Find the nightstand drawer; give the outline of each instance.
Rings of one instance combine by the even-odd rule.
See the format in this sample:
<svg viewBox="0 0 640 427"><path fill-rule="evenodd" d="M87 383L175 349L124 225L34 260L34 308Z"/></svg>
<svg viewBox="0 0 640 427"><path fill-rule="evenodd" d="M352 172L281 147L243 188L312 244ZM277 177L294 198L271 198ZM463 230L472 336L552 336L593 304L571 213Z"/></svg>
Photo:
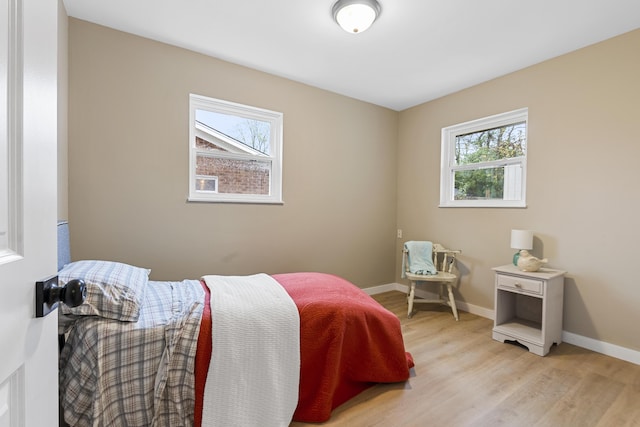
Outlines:
<svg viewBox="0 0 640 427"><path fill-rule="evenodd" d="M497 284L499 287L517 291L525 292L539 295L543 295L543 281L519 277L510 276L498 274L497 277Z"/></svg>

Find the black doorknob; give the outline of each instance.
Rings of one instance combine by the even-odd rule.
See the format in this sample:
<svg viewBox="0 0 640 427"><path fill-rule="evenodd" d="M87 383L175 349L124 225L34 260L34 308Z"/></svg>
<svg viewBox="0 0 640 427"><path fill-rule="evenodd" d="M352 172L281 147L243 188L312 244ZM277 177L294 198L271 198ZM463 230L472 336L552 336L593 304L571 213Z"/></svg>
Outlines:
<svg viewBox="0 0 640 427"><path fill-rule="evenodd" d="M52 286L49 288L44 290L44 301L50 306L59 301L70 307L75 307L81 305L86 296L86 286L84 281L79 279L72 279L63 286Z"/></svg>
<svg viewBox="0 0 640 427"><path fill-rule="evenodd" d="M79 279L73 279L65 284L60 293L60 300L66 305L70 307L75 307L80 305L85 300L86 296L86 286L84 281Z"/></svg>

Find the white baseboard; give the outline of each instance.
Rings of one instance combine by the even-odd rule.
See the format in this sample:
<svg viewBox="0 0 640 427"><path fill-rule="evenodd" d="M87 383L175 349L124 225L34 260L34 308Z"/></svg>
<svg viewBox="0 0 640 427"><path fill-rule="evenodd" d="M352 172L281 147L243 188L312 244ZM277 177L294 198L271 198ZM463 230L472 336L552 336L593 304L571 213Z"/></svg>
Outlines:
<svg viewBox="0 0 640 427"><path fill-rule="evenodd" d="M493 310L459 301L456 301L457 308L470 313L493 320ZM363 290L370 295L373 295L390 291L398 291L406 294L409 286L397 283L393 283L391 284L381 285L373 287L365 288ZM435 298L437 295L421 289L416 289L416 296L423 298Z"/></svg>
<svg viewBox="0 0 640 427"><path fill-rule="evenodd" d="M565 342L603 354L609 356L630 362L635 364L640 365L640 352L613 344L597 340L565 331L562 332L562 340Z"/></svg>
<svg viewBox="0 0 640 427"><path fill-rule="evenodd" d="M640 351L630 349L579 335L565 331L562 331L562 341L596 352L639 365L640 365ZM473 305L462 301L456 301L457 308L463 311L493 320L494 316L493 310L478 306ZM376 286L362 289L368 294L373 295L391 291L408 292L408 286L397 283ZM416 295L428 298L434 295L422 290L416 290Z"/></svg>
<svg viewBox="0 0 640 427"><path fill-rule="evenodd" d="M398 291L406 293L408 288L409 287L396 283L391 283L393 284L388 284L365 288L362 289L364 292L370 295L374 295L386 292L393 291Z"/></svg>

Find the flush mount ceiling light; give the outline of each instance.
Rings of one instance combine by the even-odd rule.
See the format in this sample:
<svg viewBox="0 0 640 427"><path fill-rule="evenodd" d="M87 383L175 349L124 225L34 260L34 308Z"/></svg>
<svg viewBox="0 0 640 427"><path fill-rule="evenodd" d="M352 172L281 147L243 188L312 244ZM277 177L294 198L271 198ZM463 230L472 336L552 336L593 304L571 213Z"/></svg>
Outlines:
<svg viewBox="0 0 640 427"><path fill-rule="evenodd" d="M333 16L337 23L347 32L355 34L360 33L368 29L379 15L381 11L380 4L375 0L338 0L334 5L332 9Z"/></svg>

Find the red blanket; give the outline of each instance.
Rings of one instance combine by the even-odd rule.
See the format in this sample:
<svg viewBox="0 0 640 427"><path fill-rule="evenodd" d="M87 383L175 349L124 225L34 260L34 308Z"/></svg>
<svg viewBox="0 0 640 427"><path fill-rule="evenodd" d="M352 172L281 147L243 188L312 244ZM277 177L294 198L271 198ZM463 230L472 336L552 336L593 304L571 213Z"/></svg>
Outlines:
<svg viewBox="0 0 640 427"><path fill-rule="evenodd" d="M407 380L413 363L411 355L405 351L399 319L356 286L337 276L319 273L290 273L273 276L287 291L297 306L300 316L301 350L301 363L299 401L293 420L307 422L320 422L328 420L333 409L374 384L382 382L398 382ZM202 398L211 351L211 333L210 314L205 311L198 341L198 353L196 357L196 393L195 426L201 426ZM209 306L207 293L206 309Z"/></svg>

